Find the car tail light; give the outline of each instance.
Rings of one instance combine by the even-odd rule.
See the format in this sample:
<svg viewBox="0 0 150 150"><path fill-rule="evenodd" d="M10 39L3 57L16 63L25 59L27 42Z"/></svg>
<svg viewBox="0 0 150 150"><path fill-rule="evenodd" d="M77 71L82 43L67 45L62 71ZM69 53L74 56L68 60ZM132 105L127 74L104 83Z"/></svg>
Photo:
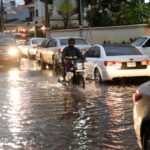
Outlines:
<svg viewBox="0 0 150 150"><path fill-rule="evenodd" d="M111 61L105 61L105 66L114 66L112 65L119 66L117 65L121 66L122 64L122 62L118 61L113 61L115 62Z"/></svg>
<svg viewBox="0 0 150 150"><path fill-rule="evenodd" d="M148 62L148 65L150 65L150 59Z"/></svg>
<svg viewBox="0 0 150 150"><path fill-rule="evenodd" d="M33 46L33 48L37 49L39 47L37 46Z"/></svg>
<svg viewBox="0 0 150 150"><path fill-rule="evenodd" d="M105 66L113 66L114 62L112 61L105 61Z"/></svg>
<svg viewBox="0 0 150 150"><path fill-rule="evenodd" d="M63 52L63 49L58 49L58 52L61 53Z"/></svg>
<svg viewBox="0 0 150 150"><path fill-rule="evenodd" d="M147 65L148 63L148 61L141 61L141 65Z"/></svg>
<svg viewBox="0 0 150 150"><path fill-rule="evenodd" d="M142 98L142 94L135 92L133 95L133 102L137 102L138 101Z"/></svg>

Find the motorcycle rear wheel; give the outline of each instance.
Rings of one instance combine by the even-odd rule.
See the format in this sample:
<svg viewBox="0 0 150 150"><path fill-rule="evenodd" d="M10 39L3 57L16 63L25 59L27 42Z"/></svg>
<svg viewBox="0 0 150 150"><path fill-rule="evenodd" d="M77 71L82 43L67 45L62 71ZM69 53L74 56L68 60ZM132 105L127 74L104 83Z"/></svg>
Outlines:
<svg viewBox="0 0 150 150"><path fill-rule="evenodd" d="M82 75L78 75L77 78L77 83L78 87L85 88L85 80L83 76Z"/></svg>

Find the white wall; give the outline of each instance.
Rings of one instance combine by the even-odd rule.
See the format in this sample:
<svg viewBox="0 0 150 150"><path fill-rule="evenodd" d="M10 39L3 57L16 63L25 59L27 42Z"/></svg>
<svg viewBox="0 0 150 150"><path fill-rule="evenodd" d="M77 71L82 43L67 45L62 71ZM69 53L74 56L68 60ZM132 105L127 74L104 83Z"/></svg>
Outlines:
<svg viewBox="0 0 150 150"><path fill-rule="evenodd" d="M150 27L148 25L144 24L141 25L132 25L124 26L106 27L102 27L92 28L90 29L92 37L91 35L90 37L90 31L89 33L87 29L84 29L84 33L83 35L85 39L87 36L87 40L91 43L93 43L92 40L93 37L94 43L98 43L102 44L105 41L111 41L113 43L120 43L124 41L128 42L130 39L131 38L133 39L138 37L146 35L150 35ZM73 29L75 30L62 30L52 31L51 35L52 37L63 36L79 36L79 30L77 29Z"/></svg>

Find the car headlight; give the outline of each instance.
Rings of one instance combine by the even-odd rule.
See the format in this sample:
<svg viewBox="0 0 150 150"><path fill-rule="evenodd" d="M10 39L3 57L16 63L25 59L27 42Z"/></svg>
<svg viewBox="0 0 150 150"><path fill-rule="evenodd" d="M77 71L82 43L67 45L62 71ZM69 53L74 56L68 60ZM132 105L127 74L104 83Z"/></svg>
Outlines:
<svg viewBox="0 0 150 150"><path fill-rule="evenodd" d="M18 49L16 48L10 48L8 52L9 55L17 55L18 53Z"/></svg>

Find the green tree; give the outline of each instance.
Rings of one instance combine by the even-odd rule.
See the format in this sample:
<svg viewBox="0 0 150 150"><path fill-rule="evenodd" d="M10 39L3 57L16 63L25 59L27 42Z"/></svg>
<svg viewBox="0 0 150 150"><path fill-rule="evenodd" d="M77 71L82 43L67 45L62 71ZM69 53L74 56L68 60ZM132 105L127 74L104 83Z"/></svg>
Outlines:
<svg viewBox="0 0 150 150"><path fill-rule="evenodd" d="M62 17L64 22L64 28L66 29L68 27L69 19L71 16L75 14L75 6L72 2L71 0L63 0L58 9L59 9L58 12Z"/></svg>
<svg viewBox="0 0 150 150"><path fill-rule="evenodd" d="M141 0L141 3L137 2L137 0L133 0L129 1L125 0L100 0L102 1L96 0L87 0L87 4L90 4L92 9L87 12L87 20L91 25L92 26L99 26L116 25L129 24L142 23L148 20L149 18L149 6L146 4L145 4L143 0Z"/></svg>

